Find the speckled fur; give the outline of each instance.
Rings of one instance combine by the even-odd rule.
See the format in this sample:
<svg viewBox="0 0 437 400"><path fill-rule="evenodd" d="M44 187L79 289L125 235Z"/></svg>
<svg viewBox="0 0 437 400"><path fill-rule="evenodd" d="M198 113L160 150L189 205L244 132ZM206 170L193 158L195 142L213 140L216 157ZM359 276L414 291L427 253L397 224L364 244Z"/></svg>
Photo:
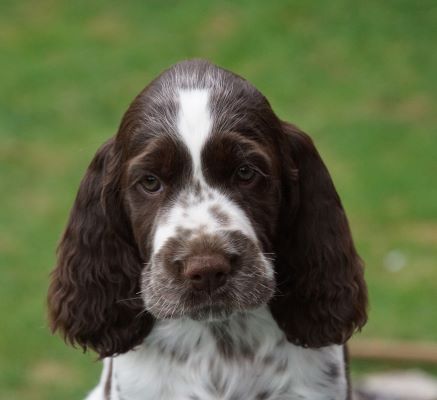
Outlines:
<svg viewBox="0 0 437 400"><path fill-rule="evenodd" d="M199 322L188 319L160 321L142 345L127 353L113 358L111 400L295 400L346 400L346 380L343 359L343 346L330 346L318 349L307 349L288 343L284 335L277 326L266 307L247 313L236 313L225 322ZM88 399L103 399L103 397L93 397L103 390L99 386ZM109 364L110 360L106 359L104 364Z"/></svg>

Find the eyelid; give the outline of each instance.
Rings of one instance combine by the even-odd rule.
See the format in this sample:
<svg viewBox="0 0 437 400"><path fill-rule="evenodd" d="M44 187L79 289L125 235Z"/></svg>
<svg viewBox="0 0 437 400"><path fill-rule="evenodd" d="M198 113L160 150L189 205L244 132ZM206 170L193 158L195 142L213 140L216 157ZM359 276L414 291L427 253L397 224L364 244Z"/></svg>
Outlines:
<svg viewBox="0 0 437 400"><path fill-rule="evenodd" d="M247 166L253 170L254 170L254 172L262 176L263 177L268 177L269 175L270 174L266 174L261 167L252 162L248 161L247 161L243 163L239 165L240 166L236 169L243 167L243 166Z"/></svg>
<svg viewBox="0 0 437 400"><path fill-rule="evenodd" d="M270 171L271 163L267 156L257 151L251 150L244 152L241 150L239 153L238 157L240 160L240 166L247 165L249 166L262 175L267 177L265 171Z"/></svg>

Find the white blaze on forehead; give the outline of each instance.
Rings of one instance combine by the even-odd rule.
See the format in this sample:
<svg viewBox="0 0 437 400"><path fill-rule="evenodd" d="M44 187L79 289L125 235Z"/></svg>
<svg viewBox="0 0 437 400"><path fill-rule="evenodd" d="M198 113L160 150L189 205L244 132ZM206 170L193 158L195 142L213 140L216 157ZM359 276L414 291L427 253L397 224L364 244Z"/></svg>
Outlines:
<svg viewBox="0 0 437 400"><path fill-rule="evenodd" d="M192 157L195 175L201 177L201 151L210 133L212 124L212 120L208 105L209 99L209 90L205 89L179 89L179 109L177 123L178 132L187 146Z"/></svg>

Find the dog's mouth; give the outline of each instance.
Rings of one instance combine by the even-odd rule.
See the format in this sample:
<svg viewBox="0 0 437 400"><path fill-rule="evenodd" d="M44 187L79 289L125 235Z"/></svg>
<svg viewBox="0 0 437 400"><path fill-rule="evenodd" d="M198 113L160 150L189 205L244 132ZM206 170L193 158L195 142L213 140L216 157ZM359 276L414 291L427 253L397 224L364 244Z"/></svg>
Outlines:
<svg viewBox="0 0 437 400"><path fill-rule="evenodd" d="M267 303L274 294L275 282L271 263L260 250L257 244L237 231L224 237L203 237L195 242L186 243L179 240L170 240L153 259L143 272L142 281L142 295L146 310L157 319L170 319L186 317L196 320L225 320L235 312L251 310Z"/></svg>
<svg viewBox="0 0 437 400"><path fill-rule="evenodd" d="M150 313L157 319L165 319L188 318L199 321L215 321L228 319L233 313L249 311L267 303L273 295L274 289L274 284L270 282L263 282L261 288L256 289L252 288L242 289L240 292L230 288L224 290L220 293L216 293L208 294L189 291L183 294L178 298L170 293L165 293L148 295L143 297L146 310ZM160 301L156 300L159 296Z"/></svg>

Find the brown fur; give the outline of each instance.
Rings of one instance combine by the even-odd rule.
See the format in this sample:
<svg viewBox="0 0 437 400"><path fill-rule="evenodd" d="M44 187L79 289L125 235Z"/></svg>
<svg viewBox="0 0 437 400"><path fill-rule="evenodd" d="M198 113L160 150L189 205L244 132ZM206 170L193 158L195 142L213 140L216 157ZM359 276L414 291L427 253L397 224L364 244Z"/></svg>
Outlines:
<svg viewBox="0 0 437 400"><path fill-rule="evenodd" d="M128 351L135 345L139 344L152 327L152 319L147 315L137 318L143 309L142 303L137 294L139 290L139 278L142 268L142 261L137 248L133 243L132 235L123 208L117 183L117 177L119 169L114 141L110 140L100 148L90 165L82 181L65 231L58 249L58 263L52 274L48 297L49 303L49 314L52 331L61 330L67 342L80 345L84 349L91 348L103 357ZM110 210L116 211L122 215L109 217Z"/></svg>
<svg viewBox="0 0 437 400"><path fill-rule="evenodd" d="M283 191L283 201L281 207L281 220L278 226L276 242L277 295L270 304L272 312L279 325L286 333L288 340L304 346L315 347L345 343L354 332L365 324L366 320L367 293L363 275L363 264L355 249L346 216L340 200L327 170L311 139L296 127L287 123L283 123L285 138L283 159L284 166ZM298 180L292 178L293 173L290 169L294 164L298 171Z"/></svg>

